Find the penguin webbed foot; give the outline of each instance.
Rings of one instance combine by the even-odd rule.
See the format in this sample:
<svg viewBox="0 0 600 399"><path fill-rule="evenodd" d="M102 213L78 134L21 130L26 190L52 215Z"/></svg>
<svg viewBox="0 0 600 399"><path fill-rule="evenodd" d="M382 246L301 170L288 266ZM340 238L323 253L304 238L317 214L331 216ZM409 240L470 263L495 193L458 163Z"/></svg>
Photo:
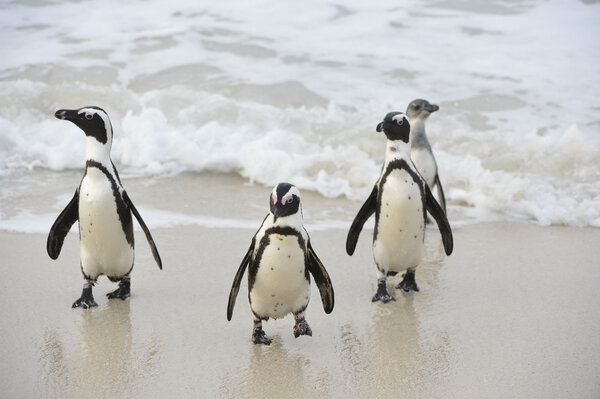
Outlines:
<svg viewBox="0 0 600 399"><path fill-rule="evenodd" d="M98 306L93 297L92 291L92 287L91 286L83 288L83 289L81 297L74 302L71 308L75 308L80 307L84 309L88 309L89 308Z"/></svg>
<svg viewBox="0 0 600 399"><path fill-rule="evenodd" d="M130 296L130 281L128 280L121 280L119 283L119 287L114 291L107 294L108 299L116 299L116 298L124 300Z"/></svg>
<svg viewBox="0 0 600 399"><path fill-rule="evenodd" d="M395 301L396 299L388 293L385 279L383 279L378 281L378 287L377 291L373 297L371 302L375 302L380 301L383 303L387 303L391 301Z"/></svg>
<svg viewBox="0 0 600 399"><path fill-rule="evenodd" d="M252 343L256 344L267 345L271 345L271 338L267 337L267 334L261 329L257 330L256 327L252 333Z"/></svg>
<svg viewBox="0 0 600 399"><path fill-rule="evenodd" d="M306 321L305 318L302 318L297 320L293 328L293 333L295 338L297 338L302 335L305 335L312 336L312 331L309 325Z"/></svg>
<svg viewBox="0 0 600 399"><path fill-rule="evenodd" d="M270 345L272 341L271 339L267 337L264 331L261 327L254 327L252 337L252 343L257 344Z"/></svg>
<svg viewBox="0 0 600 399"><path fill-rule="evenodd" d="M375 302L379 301L383 303L387 303L391 301L396 301L396 299L388 293L387 292L383 294L378 291L373 297L371 302Z"/></svg>
<svg viewBox="0 0 600 399"><path fill-rule="evenodd" d="M419 289L415 279L415 273L410 271L407 271L407 272L404 276L402 281L395 288L400 289L406 292L414 291L419 293Z"/></svg>

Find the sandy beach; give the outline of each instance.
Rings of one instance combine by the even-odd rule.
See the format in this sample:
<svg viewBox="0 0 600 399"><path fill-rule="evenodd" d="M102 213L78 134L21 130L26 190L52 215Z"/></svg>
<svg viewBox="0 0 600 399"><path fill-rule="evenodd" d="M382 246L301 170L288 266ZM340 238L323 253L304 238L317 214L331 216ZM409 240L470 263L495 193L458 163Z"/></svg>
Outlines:
<svg viewBox="0 0 600 399"><path fill-rule="evenodd" d="M108 300L105 295L116 287L102 276L93 291L99 306L91 310L70 309L81 290L77 234L71 231L58 261L52 261L45 252L46 234L0 231L2 274L0 294L0 354L2 358L0 391L5 398L126 398L191 397L248 398L379 397L452 398L563 397L594 398L600 394L600 316L596 288L600 282L600 230L592 228L542 227L533 224L504 222L469 224L454 229L455 253L445 258L436 227L428 226L425 258L416 275L422 292L407 294L394 291L397 301L384 305L370 302L376 284L370 246L370 230L364 230L353 258L344 254L345 228L318 225L324 214L348 224L361 203L344 199L326 199L315 193L303 192L305 221L314 247L331 275L337 300L332 315L324 314L315 285L307 314L314 336L293 338L293 317L265 323L265 332L274 339L270 347L255 346L250 340L252 322L244 282L231 323L226 320L226 303L233 276L253 234L267 210L269 190L233 176L185 174L174 178L158 179L126 178L124 184L151 228L163 260L164 270L158 270L141 232L136 230L136 258L130 300ZM209 227L201 223L153 228L156 209L175 210L191 215L244 219L249 227ZM45 173L46 192L59 196L77 185L78 172ZM40 214L58 214L64 203L44 200L44 187L27 198L39 204ZM18 194L19 181L6 179Z"/></svg>

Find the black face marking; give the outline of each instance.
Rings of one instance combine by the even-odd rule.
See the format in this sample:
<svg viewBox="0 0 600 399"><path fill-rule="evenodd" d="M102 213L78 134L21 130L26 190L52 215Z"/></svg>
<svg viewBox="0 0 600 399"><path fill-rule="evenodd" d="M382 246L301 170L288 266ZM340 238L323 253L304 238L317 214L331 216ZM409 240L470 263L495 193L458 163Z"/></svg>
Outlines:
<svg viewBox="0 0 600 399"><path fill-rule="evenodd" d="M300 198L295 194L285 197L293 186L291 183L281 183L277 185L275 192L270 195L270 210L273 215L275 220L280 217L283 217L295 214L298 212L300 204Z"/></svg>
<svg viewBox="0 0 600 399"><path fill-rule="evenodd" d="M376 130L379 132L383 131L385 134L388 140L400 140L406 143L410 142L409 141L410 135L410 125L408 121L405 117L401 112L391 112L387 114L382 122L378 124Z"/></svg>
<svg viewBox="0 0 600 399"><path fill-rule="evenodd" d="M421 200L423 212L423 219L424 221L426 216L425 199L425 187L419 175L410 168L405 160L398 159L389 163L379 183L377 203L380 205L376 207L375 216L375 227L373 237L373 241L376 242L378 231L377 227L380 219L383 187L389 175L396 169L404 170L408 173L412 180L411 184L417 183L421 196Z"/></svg>
<svg viewBox="0 0 600 399"><path fill-rule="evenodd" d="M91 114L83 112L79 112L83 109L94 109L106 113L103 109L95 106L87 106L89 107L84 107L78 110L60 110L55 113L55 117L59 119L63 119L71 121L81 129L83 130L86 136L93 137L99 142L106 145L108 139L107 131L109 127L112 132L112 126L106 126L104 121L99 114Z"/></svg>
<svg viewBox="0 0 600 399"><path fill-rule="evenodd" d="M118 216L127 241L133 249L134 245L134 237L131 213L129 208L123 199L116 181L105 167L97 161L91 160L86 161L86 175L88 168L98 168L106 177L110 181L113 192L113 195L116 203Z"/></svg>

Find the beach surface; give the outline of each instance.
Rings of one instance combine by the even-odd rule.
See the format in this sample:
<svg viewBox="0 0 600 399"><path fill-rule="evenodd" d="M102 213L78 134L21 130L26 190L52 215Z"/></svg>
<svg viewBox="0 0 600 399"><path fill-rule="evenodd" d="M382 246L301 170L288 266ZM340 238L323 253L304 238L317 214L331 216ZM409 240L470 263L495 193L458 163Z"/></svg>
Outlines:
<svg viewBox="0 0 600 399"><path fill-rule="evenodd" d="M93 291L99 307L90 310L70 309L82 290L76 229L68 235L58 261L50 260L45 249L47 234L33 228L26 234L27 217L45 222L48 229L79 182L79 172L38 172L39 191L20 192L21 181L34 178L29 174L3 180L18 207L37 211L26 216L16 207L0 231L1 270L0 291L0 391L5 398L152 398L167 397L274 398L354 397L471 398L541 397L548 398L596 398L600 396L600 309L597 291L600 281L600 230L595 228L546 227L520 222L460 223L454 227L454 254L445 258L437 227L428 225L424 258L416 273L421 292L405 294L393 289L400 277L390 279L388 286L397 300L388 304L370 303L377 284L370 246L372 229L364 229L353 258L344 253L346 230L361 202L328 198L303 190L304 219L314 248L332 276L335 292L335 310L326 316L314 283L307 318L314 336L293 338L291 316L263 324L266 332L273 340L271 347L253 345L250 340L252 324L245 278L231 322L226 321L227 300L233 277L253 235L267 211L269 190L231 175L187 174L163 179L125 178L123 183L151 229L165 266L159 271L141 231L136 229L136 262L132 277L132 297L127 300L108 300L104 295L117 287L102 276ZM450 207L450 221L461 219L457 207Z"/></svg>

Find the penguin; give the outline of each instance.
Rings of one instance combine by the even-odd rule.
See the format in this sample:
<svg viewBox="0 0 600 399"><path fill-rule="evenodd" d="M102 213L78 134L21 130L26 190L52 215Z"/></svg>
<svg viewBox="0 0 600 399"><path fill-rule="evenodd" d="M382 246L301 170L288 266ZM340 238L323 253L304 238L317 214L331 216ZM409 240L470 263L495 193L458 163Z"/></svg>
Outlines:
<svg viewBox="0 0 600 399"><path fill-rule="evenodd" d="M267 337L262 327L262 321L281 318L292 312L295 319L293 333L296 338L302 335L312 336L312 331L305 318L305 313L310 297L310 275L312 275L319 290L323 306L326 314L332 313L334 305L334 293L329 274L313 249L308 233L304 227L299 189L289 183L279 183L272 191L270 197L270 212L264 219L261 226L252 239L250 246L243 259L234 278L229 297L227 311L227 320L231 320L236 299L244 272L248 267L248 297L253 317L252 343L270 345L271 339Z"/></svg>
<svg viewBox="0 0 600 399"><path fill-rule="evenodd" d="M111 122L106 112L95 105L73 110L62 109L55 112L55 118L71 121L86 134L86 161L84 175L73 197L57 218L50 230L47 241L47 251L51 259L58 259L65 238L74 222L79 221L80 255L80 265L84 280L81 297L74 302L72 307L85 309L97 306L93 296L92 289L99 276L104 275L114 282L118 282L118 288L107 295L109 299L118 298L124 300L130 296L130 276L134 262L134 237L131 213L135 216L145 234L158 267L162 270L162 262L154 241L148 228L123 187L117 171L110 157L113 134Z"/></svg>
<svg viewBox="0 0 600 399"><path fill-rule="evenodd" d="M451 255L453 248L453 240L451 228L443 210L433 196L429 188L410 159L411 144L410 139L410 124L404 113L391 111L375 129L379 132L383 131L388 139L384 163L381 174L368 198L358 212L348 232L346 243L346 252L351 256L354 252L363 224L375 212L375 225L372 248L374 260L377 267L377 291L371 300L386 303L396 299L388 293L386 283L387 276L393 276L400 272L405 272L404 278L396 288L406 291L419 291L415 278L415 271L420 262L424 243L426 211L430 213L436 221L441 234L446 254Z"/></svg>
<svg viewBox="0 0 600 399"><path fill-rule="evenodd" d="M411 158L417 169L429 187L432 191L436 186L440 204L446 214L446 202L444 193L438 171L438 167L425 131L425 123L430 114L439 110L439 106L431 103L423 99L416 99L409 103L406 112L411 124Z"/></svg>

